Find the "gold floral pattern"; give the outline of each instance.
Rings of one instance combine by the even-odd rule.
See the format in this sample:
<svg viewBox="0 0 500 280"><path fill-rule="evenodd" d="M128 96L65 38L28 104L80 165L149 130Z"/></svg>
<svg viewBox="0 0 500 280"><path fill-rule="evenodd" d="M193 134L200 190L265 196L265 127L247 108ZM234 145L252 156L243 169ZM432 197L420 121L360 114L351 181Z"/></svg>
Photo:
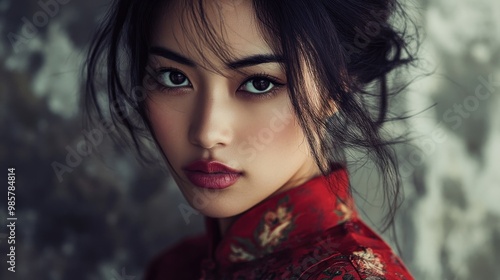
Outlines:
<svg viewBox="0 0 500 280"><path fill-rule="evenodd" d="M242 248L240 247L234 246L232 243L230 247L231 249L231 255L229 256L230 260L234 262L243 261L250 261L255 259L255 256L249 253Z"/></svg>
<svg viewBox="0 0 500 280"><path fill-rule="evenodd" d="M353 215L353 211L352 207L349 207L345 204L340 201L338 201L338 203L337 207L334 211L339 218L338 224L339 222L339 224L351 219Z"/></svg>
<svg viewBox="0 0 500 280"><path fill-rule="evenodd" d="M259 224L253 233L253 239L243 238L236 239L238 245L234 244L234 243L230 245L231 252L229 258L233 262L252 260L264 254L272 252L275 247L288 238L288 236L294 225L293 223L292 206L288 204L289 197L287 195L279 201L275 210L269 210L264 213Z"/></svg>
<svg viewBox="0 0 500 280"><path fill-rule="evenodd" d="M241 215L222 236L217 219L213 218L206 218L207 234L202 240L196 239L184 247L190 254L180 254L178 249L173 250L158 264L170 266L171 270L155 269L166 272L157 279L200 279L200 277L192 277L194 267L200 267L197 257L203 255L201 279L233 280L256 279L294 279L381 280L410 280L414 279L397 256L390 251L386 243L358 217L354 202L350 196L346 170L340 169L331 175L335 181L324 180L320 177L269 198ZM182 260L186 264L182 267L176 264L180 257L188 257L193 260L196 255L196 262L192 263ZM207 249L205 241L210 243L208 255L204 255L202 251ZM339 191L334 196L331 192L332 186ZM175 271L183 272L179 276L170 274Z"/></svg>
<svg viewBox="0 0 500 280"><path fill-rule="evenodd" d="M385 268L383 263L382 263L378 254L374 253L371 248L366 248L360 251L353 252L353 256L352 260L359 268L361 273L372 276L384 276L385 272Z"/></svg>
<svg viewBox="0 0 500 280"><path fill-rule="evenodd" d="M260 233L259 237L260 247L270 246L274 246L278 245L283 238L283 234L284 230L288 228L292 221L292 217L291 213L288 208L281 206L275 211L270 211L264 214L264 220L265 222L263 231Z"/></svg>

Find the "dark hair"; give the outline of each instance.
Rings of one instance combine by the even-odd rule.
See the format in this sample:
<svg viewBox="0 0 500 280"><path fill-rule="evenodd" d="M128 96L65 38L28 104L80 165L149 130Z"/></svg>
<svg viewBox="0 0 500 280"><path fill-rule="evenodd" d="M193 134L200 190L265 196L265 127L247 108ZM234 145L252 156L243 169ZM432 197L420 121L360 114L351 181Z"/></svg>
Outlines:
<svg viewBox="0 0 500 280"><path fill-rule="evenodd" d="M377 165L383 182L385 198L389 200L389 212L385 219L383 232L393 223L395 212L399 205L400 179L396 157L391 146L396 140L386 139L382 124L393 119L388 117L388 98L399 90L389 90L388 75L392 70L413 61L413 56L408 47L410 37L407 32L406 23L407 16L397 0L352 0L348 1L334 0L253 0L256 17L269 45L284 59L290 99L316 160L325 176L329 171L328 166L335 162L346 163L345 151L352 149L364 150ZM149 45L155 23L166 5L164 1L115 0L112 5L97 32L90 49L86 66L86 91L83 97L89 124L111 117L116 129L115 140L125 143L130 143L144 162L155 162L155 157L145 149L145 140L150 140L159 147L146 114L144 80L148 75L147 69ZM213 51L223 59L228 59L229 53L205 15L204 0L185 1L184 11L198 28L196 35L209 42ZM313 104L306 94L304 79L305 67L321 97L321 104ZM106 69L104 78L106 92L101 92L100 75L103 65ZM397 19L402 26L399 31L391 23ZM108 104L100 102L101 94L108 97ZM326 119L324 112L336 113ZM194 43L192 47L200 52L199 46ZM319 144L315 139L316 135L320 137ZM325 157L329 164L322 164Z"/></svg>

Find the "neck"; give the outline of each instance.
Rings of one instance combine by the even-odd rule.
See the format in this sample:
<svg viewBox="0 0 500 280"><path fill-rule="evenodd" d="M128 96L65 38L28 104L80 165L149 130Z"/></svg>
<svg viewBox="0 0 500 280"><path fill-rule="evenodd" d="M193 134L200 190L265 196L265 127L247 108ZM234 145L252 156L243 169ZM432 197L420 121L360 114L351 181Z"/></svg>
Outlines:
<svg viewBox="0 0 500 280"><path fill-rule="evenodd" d="M237 219L239 215L234 216L225 218L220 218L218 219L219 229L222 237L223 236L226 234L226 233L231 224Z"/></svg>

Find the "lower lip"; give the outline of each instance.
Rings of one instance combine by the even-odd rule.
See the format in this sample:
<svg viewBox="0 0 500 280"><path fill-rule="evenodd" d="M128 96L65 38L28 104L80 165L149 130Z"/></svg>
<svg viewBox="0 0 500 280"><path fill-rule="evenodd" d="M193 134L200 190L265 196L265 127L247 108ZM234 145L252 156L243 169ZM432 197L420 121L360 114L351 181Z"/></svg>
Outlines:
<svg viewBox="0 0 500 280"><path fill-rule="evenodd" d="M223 189L228 187L232 185L240 178L241 174L237 173L207 173L196 171L185 171L188 178L193 184L199 187L209 189Z"/></svg>

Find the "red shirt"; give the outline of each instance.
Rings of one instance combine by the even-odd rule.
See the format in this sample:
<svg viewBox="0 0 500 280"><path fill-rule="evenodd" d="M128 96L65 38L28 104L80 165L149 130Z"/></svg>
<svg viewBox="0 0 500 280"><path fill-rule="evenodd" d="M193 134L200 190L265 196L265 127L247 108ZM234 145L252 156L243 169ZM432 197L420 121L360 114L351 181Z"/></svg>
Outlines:
<svg viewBox="0 0 500 280"><path fill-rule="evenodd" d="M145 280L188 279L320 279L348 280L363 279L378 280L382 279L413 279L400 259L383 240L358 217L349 189L348 177L345 169L337 169L326 177L320 176L312 179L302 185L271 197L265 200L244 213L230 226L225 235L221 238L216 219L206 218L206 233L202 236L186 239L156 257L146 271Z"/></svg>

